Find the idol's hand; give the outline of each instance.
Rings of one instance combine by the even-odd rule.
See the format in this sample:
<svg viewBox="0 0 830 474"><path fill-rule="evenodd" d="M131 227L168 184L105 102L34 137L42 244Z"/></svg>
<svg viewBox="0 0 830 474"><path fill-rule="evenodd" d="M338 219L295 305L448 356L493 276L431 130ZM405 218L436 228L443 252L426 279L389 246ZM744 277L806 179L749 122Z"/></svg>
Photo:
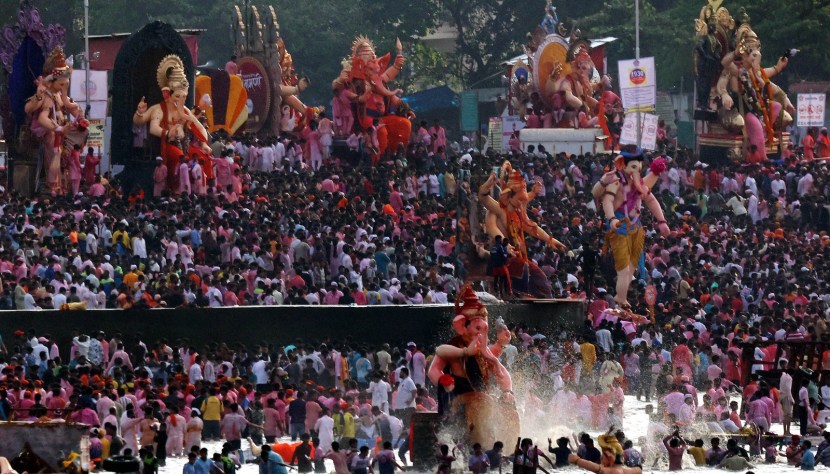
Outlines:
<svg viewBox="0 0 830 474"><path fill-rule="evenodd" d="M144 96L143 95L137 107L137 113L139 114L143 114L147 111L148 107Z"/></svg>

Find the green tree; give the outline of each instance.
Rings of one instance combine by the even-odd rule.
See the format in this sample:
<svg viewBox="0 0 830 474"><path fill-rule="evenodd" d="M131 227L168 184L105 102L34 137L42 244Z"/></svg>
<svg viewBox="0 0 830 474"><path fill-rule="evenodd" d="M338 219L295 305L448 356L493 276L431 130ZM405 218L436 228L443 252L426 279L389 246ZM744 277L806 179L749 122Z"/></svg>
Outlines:
<svg viewBox="0 0 830 474"><path fill-rule="evenodd" d="M448 56L444 55L422 42L415 42L410 49L408 59L409 65L404 86L408 88L422 89L445 85L455 90L459 90L463 88L458 75L449 73L454 69Z"/></svg>
<svg viewBox="0 0 830 474"><path fill-rule="evenodd" d="M793 59L781 78L776 78L776 82L783 85L804 80L827 80L830 74L830 3L825 0L793 0L781 3L770 0L755 0L746 4L753 29L762 41L763 65L773 65L778 57L791 48L800 49L799 55ZM729 10L737 17L737 8Z"/></svg>
<svg viewBox="0 0 830 474"><path fill-rule="evenodd" d="M451 55L451 62L457 65L456 73L467 88L492 76L496 76L493 84L498 84L498 74L502 68L501 63L521 52L527 32L533 29L542 18L545 4L543 0L522 1L518 0L446 0L442 2L446 21L456 30L458 38L456 51Z"/></svg>
<svg viewBox="0 0 830 474"><path fill-rule="evenodd" d="M689 82L692 78L693 21L695 14L682 15L682 5L659 13L649 0L640 0L640 57L654 56L657 70L658 88L667 89L680 84L680 77L685 76ZM635 9L634 0L606 0L599 11L581 20L579 24L583 32L589 37L595 38L609 36L619 38L606 47L609 73L616 77L618 60L635 58ZM691 5L691 1L685 0L686 5Z"/></svg>

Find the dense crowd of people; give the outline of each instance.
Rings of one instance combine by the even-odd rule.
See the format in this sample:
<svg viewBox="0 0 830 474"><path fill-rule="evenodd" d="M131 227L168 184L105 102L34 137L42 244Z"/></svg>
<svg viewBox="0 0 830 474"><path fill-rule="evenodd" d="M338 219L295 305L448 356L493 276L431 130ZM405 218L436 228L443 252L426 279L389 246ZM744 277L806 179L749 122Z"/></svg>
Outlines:
<svg viewBox="0 0 830 474"><path fill-rule="evenodd" d="M197 347L185 340L144 342L140 334L76 334L70 347L59 347L51 335L34 330L19 330L0 343L0 421L80 422L91 426L91 455L97 462L117 454L139 454L148 473L165 464L167 458L189 456L184 472L210 473L212 464L226 473L245 463L246 446L261 460L261 473L282 472L287 464L297 465L301 472L325 472L325 460L331 460L337 474L356 473L373 462L382 464L384 473L407 464L412 414L442 409L438 392L426 376L435 350L410 341L405 347L372 346L328 340L296 345L261 344L251 347L216 342ZM830 433L825 431L830 413L830 380L819 378L821 370L788 369L792 337L802 329L769 317L765 324L721 320L714 311L685 312L679 321L644 325L631 337L618 325L587 325L574 333L545 333L521 325L510 327L510 339L500 340L502 362L514 376L523 431L546 433L552 425L583 432L548 444L553 466L574 463L588 470L617 469L633 474L641 467L668 466L671 471L693 463L735 470L747 468L752 457L806 466L811 462L830 465ZM512 452L501 442L485 447L460 443L470 470L487 473L510 461L530 469L548 457L527 438ZM645 436L626 438L626 394L646 401L649 420ZM816 454L789 429L795 420L802 436L825 436ZM440 468L455 461L455 448L444 445L435 459ZM222 450L210 458L202 442L223 440ZM744 351L753 347L753 365L744 373ZM280 443L290 446L289 455L277 453ZM830 357L826 357L819 369L830 370ZM769 354L780 354L777 371ZM776 423L782 423L784 432L775 433ZM584 432L603 433L595 440ZM712 447L703 450L705 436Z"/></svg>
<svg viewBox="0 0 830 474"><path fill-rule="evenodd" d="M215 177L200 194L191 189L123 190L112 176L98 177L72 197L25 198L7 193L0 218L2 309L206 307L295 304L411 304L451 302L465 279L477 281L492 271L493 241L464 225L481 221L476 189L506 159L538 188L527 214L568 248L558 253L530 237L527 252L551 280L555 296L588 299L589 316L583 331L550 335L524 326L511 327L512 340L500 352L504 365L524 380L522 419L575 425L558 407L571 406L580 414L577 429L608 432L598 451L590 437L577 438L579 460L551 447L557 463L569 461L591 470L659 463L664 456L672 467L687 449L700 462L720 465L732 458L748 459L736 436L747 435L750 454L763 454L797 422L801 436L821 434L830 415L830 386L817 375L830 368L830 351L818 366L792 371L789 361L794 344L828 341L828 248L830 176L825 162L788 151L776 162L704 164L683 148L659 152L669 164L654 188L673 233L667 238L650 231L634 290L635 312L646 314L642 293L648 283L657 289L653 320L636 324L602 319L612 305L613 269L601 249L605 229L589 191L611 164L611 156L549 154L542 146L502 154L458 146L432 148L425 123L411 145L368 166L359 158L329 156L317 170L309 166L289 140L253 141L227 140L214 142ZM160 460L183 454L204 439L224 439L228 444L213 462L198 452L189 454L196 473L238 451L245 435L257 445L286 436L316 445L315 456L332 459L339 474L371 467L372 456L359 450L381 438L380 452L398 448L403 462L411 414L438 409L436 390L425 376L433 348L374 348L330 340L283 347L270 342L253 348L216 343L198 349L185 340L144 342L139 335L77 334L71 347L62 352L48 333L20 330L0 348L0 419L69 419L97 426L96 453L103 457L126 450ZM652 402L648 439L638 441L641 455L623 435L625 393ZM701 440L689 438L700 425L712 432L735 435L723 451L716 445L700 456ZM492 468L502 459L478 445L469 459ZM261 448L264 469L283 469L271 448ZM529 463L538 450L530 444L518 448L513 461ZM803 446L794 435L787 461L802 463ZM822 443L815 462L830 464L830 452ZM749 435L769 432L778 421L784 424L781 435ZM316 459L300 456L303 473ZM454 457L448 446L439 456Z"/></svg>
<svg viewBox="0 0 830 474"><path fill-rule="evenodd" d="M164 189L153 197L139 189L123 190L112 177L97 177L83 193L70 197L23 198L11 192L3 200L0 234L0 273L4 285L0 309L60 308L72 303L91 309L105 308L303 304L413 304L450 302L463 279L486 274L480 258L457 258L468 254L488 255L493 242L465 223L482 221L475 189L506 159L540 190L527 212L550 234L566 244L568 251L560 254L529 238L529 255L550 278L556 296L601 296L603 287L612 286L614 276L599 253L604 230L589 190L610 164L610 156L550 154L541 147L505 154L462 149L457 143L435 149L428 146L429 132L415 134L416 142L370 167L331 157L317 170L282 150L296 146L287 139L257 142L227 140L214 143L215 177L206 185L204 194ZM685 150L671 150L666 156L670 164L655 189L674 234L665 239L650 233L638 281L658 285L660 304L714 301L718 308L774 313L786 311L815 314L815 302L827 298L825 247L830 240L827 201L828 172L824 161L806 161L793 154L782 161L753 164L704 165ZM263 169L262 156L276 156Z"/></svg>

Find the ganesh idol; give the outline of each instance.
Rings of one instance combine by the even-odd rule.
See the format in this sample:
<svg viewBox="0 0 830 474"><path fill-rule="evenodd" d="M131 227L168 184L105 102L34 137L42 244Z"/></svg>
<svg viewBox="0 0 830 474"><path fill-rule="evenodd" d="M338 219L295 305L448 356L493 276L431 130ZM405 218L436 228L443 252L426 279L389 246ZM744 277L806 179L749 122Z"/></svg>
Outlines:
<svg viewBox="0 0 830 474"><path fill-rule="evenodd" d="M287 50L282 39L277 40L277 50L280 58L279 62L281 82L278 87L282 105L280 119L282 132L291 132L298 128L302 128L313 117L309 117L310 110L306 106L299 98L299 94L308 88L310 84L308 78L298 76L293 64L293 57Z"/></svg>
<svg viewBox="0 0 830 474"><path fill-rule="evenodd" d="M512 388L512 380L508 372L488 346L488 311L469 285L464 285L455 303L455 317L452 323L456 335L449 343L438 347L428 372L428 376L434 385L438 387L442 378L452 377L450 420L462 421L466 437L470 445L477 442L486 447L498 440L513 439L518 436L518 418Z"/></svg>
<svg viewBox="0 0 830 474"><path fill-rule="evenodd" d="M400 102L401 89L390 90L386 85L400 73L404 64L402 45L400 39L396 41L397 54L390 67L391 55L387 54L381 57L376 56L374 44L367 38L360 36L353 42L351 58L343 61L341 74L331 83L334 96L334 114L338 132L342 135L348 135L354 131L348 125L356 125L362 130L368 130L373 124L375 119L379 119L387 114L389 108L397 106Z"/></svg>
<svg viewBox="0 0 830 474"><path fill-rule="evenodd" d="M56 47L49 55L44 65L44 73L38 80L36 94L28 99L24 108L26 115L33 118L29 126L32 133L42 144L47 187L53 196L62 192L61 166L62 156L70 154L73 144L83 145L88 134L87 125L82 108L69 97L68 93L71 74L71 69L67 64L62 49Z"/></svg>
<svg viewBox="0 0 830 474"><path fill-rule="evenodd" d="M547 95L555 110L558 106L563 106L572 118L573 125L582 128L596 127L597 123L597 116L599 112L599 101L594 98L595 87L591 80L595 68L589 53L589 47L587 42L579 40L571 47L567 57L571 68L570 74L561 74L563 69L561 65L556 64L545 87Z"/></svg>
<svg viewBox="0 0 830 474"><path fill-rule="evenodd" d="M503 236L515 250L515 255L508 260L507 267L513 282L513 288L525 291L536 297L552 298L552 290L547 276L528 256L525 233L543 242L555 250L564 250L565 246L550 235L528 216L527 205L541 192L541 184L537 181L528 193L526 181L520 172L514 169L509 162L505 162L500 171L500 176L492 173L486 182L479 187L479 202L486 208L485 222L485 231L493 239L497 236ZM499 182L501 190L498 201L490 195L493 188Z"/></svg>
<svg viewBox="0 0 830 474"><path fill-rule="evenodd" d="M794 107L784 91L770 79L781 73L788 63L788 59L786 55L779 58L775 66L766 68L762 67L761 42L749 24L749 17L742 10L740 25L737 29L735 37L736 45L735 50L725 55L722 60L723 71L717 83L716 90L725 111L724 125L734 130L744 129L749 145L755 145L765 160L767 146L774 145L776 131L791 124Z"/></svg>
<svg viewBox="0 0 830 474"><path fill-rule="evenodd" d="M149 132L160 139L161 143L160 153L168 170L168 187L176 190L177 180L175 172L179 167L181 157L188 158L195 154L201 158L212 153L207 143L208 133L196 115L185 106L189 88L189 82L186 76L184 66L180 58L175 55L167 55L159 64L156 77L163 96L162 102L149 107L143 96L133 117L134 124L139 125L149 124Z"/></svg>
<svg viewBox="0 0 830 474"><path fill-rule="evenodd" d="M592 190L593 196L601 205L607 224L604 251L610 250L617 275L615 301L621 309L629 310L630 306L627 300L628 290L643 251L645 240L645 231L641 218L643 204L649 210L656 221L656 229L664 236L668 236L670 231L659 202L651 191L666 167L665 159L661 158L654 160L649 166L650 172L645 177L641 176L645 159L640 147L627 146L614 160L614 169L604 175Z"/></svg>

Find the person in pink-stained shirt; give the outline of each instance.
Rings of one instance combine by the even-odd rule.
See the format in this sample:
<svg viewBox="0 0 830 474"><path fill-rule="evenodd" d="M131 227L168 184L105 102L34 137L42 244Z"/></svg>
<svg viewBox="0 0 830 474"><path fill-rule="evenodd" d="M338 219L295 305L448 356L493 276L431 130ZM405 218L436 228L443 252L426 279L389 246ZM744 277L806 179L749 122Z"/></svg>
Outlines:
<svg viewBox="0 0 830 474"><path fill-rule="evenodd" d="M180 194L184 194L188 195L192 192L190 175L189 168L186 158L183 154L180 158L180 163L178 166L177 177L178 175L178 191Z"/></svg>
<svg viewBox="0 0 830 474"><path fill-rule="evenodd" d="M88 406L84 406L78 408L67 417L68 421L85 424L89 426L100 426L100 420L95 410Z"/></svg>
<svg viewBox="0 0 830 474"><path fill-rule="evenodd" d="M83 181L86 186L90 186L94 183L96 174L97 168L101 161L101 151L99 147L97 155L92 147L88 147L87 154L85 158L83 170Z"/></svg>
<svg viewBox="0 0 830 474"><path fill-rule="evenodd" d="M229 61L225 65L224 70L230 75L239 75L240 71L237 62L237 55L232 55Z"/></svg>
<svg viewBox="0 0 830 474"><path fill-rule="evenodd" d="M67 172L69 183L70 181L73 196L79 192L82 175L82 169L80 160L81 146L76 144L73 150L69 155L67 162Z"/></svg>
<svg viewBox="0 0 830 474"><path fill-rule="evenodd" d="M101 177L96 175L95 179L95 183L87 190L87 195L91 197L100 197L106 195L106 189L101 182Z"/></svg>

